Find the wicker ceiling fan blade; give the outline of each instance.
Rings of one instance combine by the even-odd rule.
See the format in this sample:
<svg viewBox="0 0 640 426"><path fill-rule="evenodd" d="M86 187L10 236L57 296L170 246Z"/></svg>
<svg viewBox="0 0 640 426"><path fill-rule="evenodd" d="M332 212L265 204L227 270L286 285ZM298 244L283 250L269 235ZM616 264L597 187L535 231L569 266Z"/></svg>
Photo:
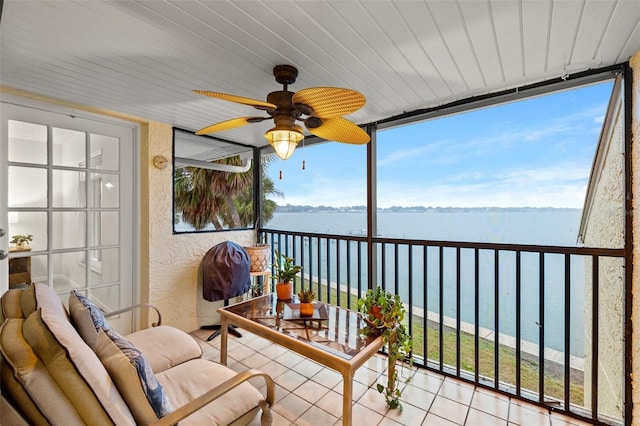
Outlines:
<svg viewBox="0 0 640 426"><path fill-rule="evenodd" d="M301 90L295 93L292 99L294 106L305 115L312 115L323 118L331 118L338 117L349 114L361 108L366 102L364 95L357 91L351 89L331 87L314 87Z"/></svg>
<svg viewBox="0 0 640 426"><path fill-rule="evenodd" d="M193 90L195 93L227 101L248 105L261 110L273 110L277 108L277 105L271 103L249 98L227 94L217 92L198 90Z"/></svg>
<svg viewBox="0 0 640 426"><path fill-rule="evenodd" d="M239 117L241 118L236 118L217 123L204 128L197 131L196 134L199 135L223 131L244 126L251 123L256 123L271 118L269 117Z"/></svg>
<svg viewBox="0 0 640 426"><path fill-rule="evenodd" d="M318 119L314 117L314 121L319 120L321 121L321 125L317 127L311 128L307 126L307 130L316 136L332 141L351 144L365 144L369 142L370 138L368 134L364 130L354 123L343 118L328 118Z"/></svg>

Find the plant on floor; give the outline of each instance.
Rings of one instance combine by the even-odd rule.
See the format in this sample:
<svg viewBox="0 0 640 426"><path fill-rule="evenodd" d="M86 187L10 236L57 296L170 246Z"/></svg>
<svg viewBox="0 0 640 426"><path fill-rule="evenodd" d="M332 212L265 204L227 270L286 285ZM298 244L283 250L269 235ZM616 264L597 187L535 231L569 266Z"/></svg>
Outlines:
<svg viewBox="0 0 640 426"><path fill-rule="evenodd" d="M411 353L413 342L403 322L406 312L399 296L390 293L379 287L368 290L364 297L358 300L358 310L364 315L367 325L360 331L366 335L381 335L388 351L387 385L377 384L377 391L385 394L385 400L389 408L398 408L402 411L400 400L402 391L399 387L401 379L396 368L396 361L405 361L412 365ZM410 377L403 381L408 383Z"/></svg>
<svg viewBox="0 0 640 426"><path fill-rule="evenodd" d="M283 254L275 250L275 275L272 277L277 280L276 289L278 298L284 300L288 300L292 298L293 294L291 280L302 270L302 266L294 265L294 259Z"/></svg>

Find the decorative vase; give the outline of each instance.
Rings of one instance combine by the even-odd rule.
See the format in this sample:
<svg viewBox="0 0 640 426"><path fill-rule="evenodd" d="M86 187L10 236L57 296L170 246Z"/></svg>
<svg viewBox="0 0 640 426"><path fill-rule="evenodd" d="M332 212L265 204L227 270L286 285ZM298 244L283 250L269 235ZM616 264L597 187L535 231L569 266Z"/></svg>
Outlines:
<svg viewBox="0 0 640 426"><path fill-rule="evenodd" d="M257 244L259 245L245 246L244 248L248 255L250 259L250 272L262 272L267 270L268 268L270 256L270 246L266 244Z"/></svg>
<svg viewBox="0 0 640 426"><path fill-rule="evenodd" d="M293 286L291 282L283 283L282 282L277 284L276 285L277 298L280 300L291 300L293 297Z"/></svg>
<svg viewBox="0 0 640 426"><path fill-rule="evenodd" d="M307 303L309 302L305 303L300 303L300 308L299 306L300 313L300 317L312 317L314 312L313 303Z"/></svg>

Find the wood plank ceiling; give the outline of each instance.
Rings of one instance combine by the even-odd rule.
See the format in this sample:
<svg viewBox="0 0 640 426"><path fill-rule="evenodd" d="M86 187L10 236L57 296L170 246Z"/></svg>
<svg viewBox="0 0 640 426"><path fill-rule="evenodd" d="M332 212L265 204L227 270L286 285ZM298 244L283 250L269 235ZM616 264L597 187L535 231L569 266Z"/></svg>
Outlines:
<svg viewBox="0 0 640 426"><path fill-rule="evenodd" d="M417 109L431 107L457 100L625 62L640 49L640 2L636 0L559 0L321 1L29 1L5 0L0 25L0 83L4 86L74 103L116 111L192 130L232 118L260 114L250 107L193 94L192 89L212 90L263 100L268 92L282 89L273 79L272 68L278 64L294 64L301 72L291 91L317 86L351 87L366 95L367 105L347 118L361 125ZM268 121L216 134L222 138L257 146L267 145L262 133L274 124Z"/></svg>

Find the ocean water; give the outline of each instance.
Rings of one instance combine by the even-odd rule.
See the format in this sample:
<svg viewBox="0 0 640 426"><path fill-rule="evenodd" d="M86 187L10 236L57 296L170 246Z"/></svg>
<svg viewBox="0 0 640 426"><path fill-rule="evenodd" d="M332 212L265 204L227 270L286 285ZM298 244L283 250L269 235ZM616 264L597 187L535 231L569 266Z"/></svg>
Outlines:
<svg viewBox="0 0 640 426"><path fill-rule="evenodd" d="M378 235L383 237L430 240L565 246L575 247L581 216L580 209L541 209L530 211L498 210L476 211L379 213L378 218ZM421 247L414 248L410 254L406 246L399 246L397 251L390 245L385 248L385 275L380 261L378 265L378 282L398 291L405 301L409 298L408 282L412 281L412 297L414 305L421 310L425 307L425 292L427 312L439 313L440 275L443 280L443 312L445 316L456 318L457 253L455 249L444 248L441 262L439 249L431 246L425 254ZM544 324L539 315L540 298L539 255L524 252L521 257L521 331L523 340L538 344L540 327L544 331L545 346L560 351L564 351L565 260L563 255L544 255ZM499 252L498 283L496 287L495 253L491 250L479 251L478 265L479 307L478 314L481 327L495 331L495 303L497 290L500 333L515 336L516 308L516 260L513 252ZM366 214L350 212L312 212L306 213L277 213L264 227L271 229L346 235L364 235L366 231ZM346 242L341 243L339 257L335 246L337 242L321 240L319 262L317 240L313 238L310 248L308 239L293 254L297 262L305 265L305 273L345 284L349 278L353 287L359 278L366 287L366 266L359 271L354 264L347 273L346 262ZM584 258L571 255L570 306L570 352L577 356L584 356ZM475 323L475 255L473 250L461 249L460 254L460 314L462 322ZM352 257L357 253L357 243L350 243ZM382 259L382 248L378 247L378 258ZM328 264L329 268L318 269L318 265ZM362 253L366 257L366 247L361 245Z"/></svg>

